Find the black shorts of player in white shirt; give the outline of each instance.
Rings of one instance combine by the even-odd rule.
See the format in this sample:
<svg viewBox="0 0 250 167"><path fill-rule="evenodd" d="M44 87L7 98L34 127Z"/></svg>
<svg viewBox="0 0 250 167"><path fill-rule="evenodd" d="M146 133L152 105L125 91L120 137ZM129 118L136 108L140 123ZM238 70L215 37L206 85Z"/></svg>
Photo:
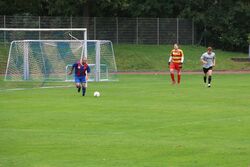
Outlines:
<svg viewBox="0 0 250 167"><path fill-rule="evenodd" d="M211 66L207 68L204 68L203 66L203 72L206 74L210 69L211 71L213 67Z"/></svg>

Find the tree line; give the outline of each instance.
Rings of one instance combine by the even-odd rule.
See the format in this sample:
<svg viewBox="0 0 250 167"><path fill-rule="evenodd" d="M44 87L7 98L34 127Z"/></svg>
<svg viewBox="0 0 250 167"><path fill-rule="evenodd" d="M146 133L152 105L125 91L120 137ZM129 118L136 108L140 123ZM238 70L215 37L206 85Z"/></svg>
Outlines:
<svg viewBox="0 0 250 167"><path fill-rule="evenodd" d="M250 31L250 0L0 0L0 15L22 15L45 16L73 16L96 17L138 17L171 18L190 18L194 20L198 33L201 33L200 44L209 45L226 50L235 51L247 51Z"/></svg>

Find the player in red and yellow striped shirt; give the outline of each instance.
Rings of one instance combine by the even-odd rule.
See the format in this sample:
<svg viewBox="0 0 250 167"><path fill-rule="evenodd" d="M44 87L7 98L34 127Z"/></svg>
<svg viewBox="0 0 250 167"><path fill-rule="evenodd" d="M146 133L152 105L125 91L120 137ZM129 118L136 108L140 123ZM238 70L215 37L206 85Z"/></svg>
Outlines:
<svg viewBox="0 0 250 167"><path fill-rule="evenodd" d="M184 61L184 54L182 50L180 48L179 50L178 44L174 44L174 49L170 52L170 56L168 64L170 69L170 76L171 74L172 83L174 84L176 83L174 75L174 71L176 70L177 71L178 81L177 79L178 84L180 84L181 76L181 71L182 65Z"/></svg>

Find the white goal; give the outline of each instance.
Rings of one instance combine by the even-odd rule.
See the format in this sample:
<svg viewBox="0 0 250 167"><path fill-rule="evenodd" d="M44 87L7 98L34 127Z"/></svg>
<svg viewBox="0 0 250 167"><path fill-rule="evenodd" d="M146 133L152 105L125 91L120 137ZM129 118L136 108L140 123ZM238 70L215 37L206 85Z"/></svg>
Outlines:
<svg viewBox="0 0 250 167"><path fill-rule="evenodd" d="M6 40L7 38L10 42L8 60L5 75L5 81L73 81L72 77L67 75L67 70L82 57L87 57L91 68L91 72L89 76L89 81L105 81L116 80L116 73L117 71L115 59L112 42L111 41L97 40L87 40L87 29L0 29L0 33L4 31Z"/></svg>

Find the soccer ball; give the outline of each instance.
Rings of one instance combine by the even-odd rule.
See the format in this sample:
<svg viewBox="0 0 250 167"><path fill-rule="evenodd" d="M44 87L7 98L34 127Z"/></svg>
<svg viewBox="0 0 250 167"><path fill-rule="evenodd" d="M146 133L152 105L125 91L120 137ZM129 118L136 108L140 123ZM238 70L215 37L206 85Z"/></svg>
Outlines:
<svg viewBox="0 0 250 167"><path fill-rule="evenodd" d="M100 92L96 91L95 90L94 95L95 97L99 97L100 96Z"/></svg>

